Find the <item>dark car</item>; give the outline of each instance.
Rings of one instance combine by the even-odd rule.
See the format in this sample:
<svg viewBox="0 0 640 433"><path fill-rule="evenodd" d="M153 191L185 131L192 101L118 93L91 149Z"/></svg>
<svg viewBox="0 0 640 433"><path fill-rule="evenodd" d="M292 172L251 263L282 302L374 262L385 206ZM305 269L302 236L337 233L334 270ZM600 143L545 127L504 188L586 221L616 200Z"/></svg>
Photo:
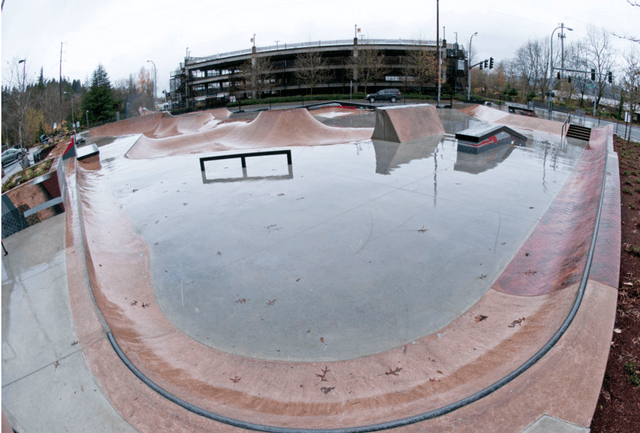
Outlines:
<svg viewBox="0 0 640 433"><path fill-rule="evenodd" d="M400 99L401 93L398 89L384 89L372 94L368 94L366 97L367 100L372 103L378 100L388 100L394 103L399 99Z"/></svg>
<svg viewBox="0 0 640 433"><path fill-rule="evenodd" d="M21 150L12 148L13 149L9 149L2 153L2 166L5 166L15 161L17 161L21 159L23 155L22 151Z"/></svg>

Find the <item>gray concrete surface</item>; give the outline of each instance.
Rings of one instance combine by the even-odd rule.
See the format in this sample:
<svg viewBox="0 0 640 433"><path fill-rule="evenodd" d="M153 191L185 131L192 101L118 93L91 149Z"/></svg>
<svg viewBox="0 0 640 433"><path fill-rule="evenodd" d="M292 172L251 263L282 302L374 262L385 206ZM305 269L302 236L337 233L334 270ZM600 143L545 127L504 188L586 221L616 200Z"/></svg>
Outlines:
<svg viewBox="0 0 640 433"><path fill-rule="evenodd" d="M65 214L61 214L2 240L9 254L2 258L2 409L15 430L21 433L50 432L132 432L136 431L115 411L86 367L81 348L76 343L75 331L69 300L64 244Z"/></svg>
<svg viewBox="0 0 640 433"><path fill-rule="evenodd" d="M132 140L129 136L102 148L103 171L119 201L150 248L155 297L165 316L188 335L206 345L230 353L256 358L305 361L325 361L351 359L391 349L440 329L475 303L486 291L515 254L563 184L582 151L582 145L559 146L536 137L528 144L494 160L483 158L484 172L460 159L454 141L409 144L402 146L382 142L293 148L293 179L203 184L196 155L133 161L122 157ZM249 176L277 174L286 164L268 158L248 159ZM239 161L225 160L208 166L207 177L233 177L240 172ZM450 125L464 125L467 119L450 118Z"/></svg>
<svg viewBox="0 0 640 433"><path fill-rule="evenodd" d="M534 423L525 429L522 433L589 433L590 429L581 427L565 421L546 415L544 415Z"/></svg>

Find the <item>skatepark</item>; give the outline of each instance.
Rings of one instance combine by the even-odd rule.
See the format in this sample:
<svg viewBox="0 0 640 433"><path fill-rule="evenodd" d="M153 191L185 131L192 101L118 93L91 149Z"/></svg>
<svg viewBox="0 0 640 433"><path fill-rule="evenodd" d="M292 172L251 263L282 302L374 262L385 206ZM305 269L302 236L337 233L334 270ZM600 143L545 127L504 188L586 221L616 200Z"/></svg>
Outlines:
<svg viewBox="0 0 640 433"><path fill-rule="evenodd" d="M66 188L63 249L55 257L68 282L69 329L88 375L118 418L135 431L454 431L587 431L602 382L615 315L620 252L619 184L611 127L592 129L590 141L565 138L562 123L516 115L479 105L450 110L419 105L361 110L339 107L265 111L240 118L224 108L180 116L157 114L101 126L89 131L93 141L111 137L91 158L64 160ZM491 149L475 154L459 152L457 134L480 125L505 126L524 141L492 142Z"/></svg>

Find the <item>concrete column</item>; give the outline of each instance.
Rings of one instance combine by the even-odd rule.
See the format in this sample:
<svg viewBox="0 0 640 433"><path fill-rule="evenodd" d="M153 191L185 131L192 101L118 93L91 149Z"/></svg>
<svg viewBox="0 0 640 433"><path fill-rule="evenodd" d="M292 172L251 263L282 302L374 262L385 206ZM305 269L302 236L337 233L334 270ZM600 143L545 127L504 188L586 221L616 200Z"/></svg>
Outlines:
<svg viewBox="0 0 640 433"><path fill-rule="evenodd" d="M356 36L354 39L354 46L353 50L354 64L352 67L353 85L353 92L357 94L358 88L358 82L359 78L358 69L355 63L355 59L357 59L358 55L358 40Z"/></svg>

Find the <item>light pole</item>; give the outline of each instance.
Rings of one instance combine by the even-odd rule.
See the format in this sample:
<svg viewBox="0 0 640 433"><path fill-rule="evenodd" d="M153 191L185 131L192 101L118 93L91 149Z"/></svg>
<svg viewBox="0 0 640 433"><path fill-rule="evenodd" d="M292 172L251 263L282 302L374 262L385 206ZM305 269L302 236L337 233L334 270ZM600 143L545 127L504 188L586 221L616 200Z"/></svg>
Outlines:
<svg viewBox="0 0 640 433"><path fill-rule="evenodd" d="M437 0L437 14L436 12L437 20L436 26L437 28L436 41L438 53L438 73L437 77L438 85L437 98L437 102L436 106L440 106L440 92L441 88L440 84L441 78L441 51L439 35L439 0Z"/></svg>
<svg viewBox="0 0 640 433"><path fill-rule="evenodd" d="M70 93L66 92L63 93L66 95L70 95L71 102L72 114L72 119L73 129L75 129L75 119L74 110L73 101L73 97Z"/></svg>
<svg viewBox="0 0 640 433"><path fill-rule="evenodd" d="M23 80L22 93L20 99L20 110L19 133L19 140L20 144L21 154L24 155L24 150L22 135L22 124L24 123L25 111L24 105L25 103L26 81L26 59L21 59L23 60L19 60L18 65L23 62ZM22 158L21 163L24 170L25 167L24 162Z"/></svg>
<svg viewBox="0 0 640 433"><path fill-rule="evenodd" d="M89 129L88 111L87 109L86 112L86 128Z"/></svg>
<svg viewBox="0 0 640 433"><path fill-rule="evenodd" d="M552 32L550 42L550 84L548 92L548 109L550 116L552 111L552 96L554 70L553 63L553 40L554 34L556 30L561 29L561 38L564 38L564 29L571 31L573 31L573 29L566 27L564 27L564 23L561 23L561 25L555 28ZM563 60L562 61L561 70L564 70ZM563 52L561 57L563 58ZM563 42L562 45L563 48Z"/></svg>
<svg viewBox="0 0 640 433"><path fill-rule="evenodd" d="M155 63L151 60L147 60L147 62L151 62L153 64L154 68L154 82L153 93L154 111L155 109L156 92L157 80L157 71Z"/></svg>
<svg viewBox="0 0 640 433"><path fill-rule="evenodd" d="M476 32L470 37L469 50L467 62L467 66L468 84L468 96L467 100L470 100L471 76L470 77L471 61L471 50L472 38L479 34Z"/></svg>

